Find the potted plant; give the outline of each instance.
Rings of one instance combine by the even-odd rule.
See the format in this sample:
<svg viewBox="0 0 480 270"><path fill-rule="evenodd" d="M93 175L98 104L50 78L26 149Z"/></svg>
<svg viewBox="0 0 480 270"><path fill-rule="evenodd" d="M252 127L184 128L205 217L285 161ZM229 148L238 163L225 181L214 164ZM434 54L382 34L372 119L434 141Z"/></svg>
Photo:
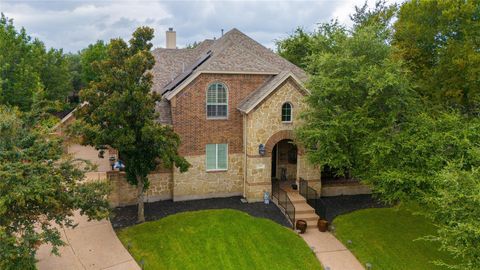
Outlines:
<svg viewBox="0 0 480 270"><path fill-rule="evenodd" d="M328 221L323 219L319 219L317 223L319 231L324 232L326 232L328 228Z"/></svg>
<svg viewBox="0 0 480 270"><path fill-rule="evenodd" d="M307 222L304 220L298 220L297 219L295 228L300 231L301 234L305 233L305 232L307 228Z"/></svg>

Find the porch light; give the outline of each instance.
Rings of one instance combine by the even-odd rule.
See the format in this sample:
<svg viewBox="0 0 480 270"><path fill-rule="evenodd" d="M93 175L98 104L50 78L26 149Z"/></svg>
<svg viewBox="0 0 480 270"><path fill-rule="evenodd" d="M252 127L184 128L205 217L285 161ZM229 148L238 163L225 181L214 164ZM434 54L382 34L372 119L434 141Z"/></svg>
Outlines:
<svg viewBox="0 0 480 270"><path fill-rule="evenodd" d="M265 145L261 144L259 146L259 155L264 156L266 152Z"/></svg>
<svg viewBox="0 0 480 270"><path fill-rule="evenodd" d="M96 147L96 150L99 150L98 157L100 158L104 158L105 149L106 151L107 147L104 145L99 145L101 146Z"/></svg>

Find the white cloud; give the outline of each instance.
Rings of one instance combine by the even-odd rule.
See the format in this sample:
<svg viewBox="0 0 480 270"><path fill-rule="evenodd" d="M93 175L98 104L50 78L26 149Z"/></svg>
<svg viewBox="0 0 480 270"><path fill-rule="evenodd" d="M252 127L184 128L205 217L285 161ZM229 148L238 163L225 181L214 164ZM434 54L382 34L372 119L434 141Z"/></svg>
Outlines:
<svg viewBox="0 0 480 270"><path fill-rule="evenodd" d="M355 5L363 5L364 0L324 1L219 1L215 0L193 1L120 0L63 0L0 0L0 11L4 12L6 16L14 19L15 26L24 26L29 34L42 40L49 46L57 48L63 48L67 51L76 51L99 39L107 40L117 37L128 39L137 26L147 25L156 29L156 36L153 42L155 46L164 46L164 31L169 27L174 27L177 31L177 42L179 46L209 38L220 36L220 29L227 31L234 27L239 29L266 46L273 48L275 40L286 36L299 26L303 27L308 30L313 30L318 22L326 22L333 18L338 18L341 23L349 23L348 15L352 13ZM372 4L376 0L368 0Z"/></svg>

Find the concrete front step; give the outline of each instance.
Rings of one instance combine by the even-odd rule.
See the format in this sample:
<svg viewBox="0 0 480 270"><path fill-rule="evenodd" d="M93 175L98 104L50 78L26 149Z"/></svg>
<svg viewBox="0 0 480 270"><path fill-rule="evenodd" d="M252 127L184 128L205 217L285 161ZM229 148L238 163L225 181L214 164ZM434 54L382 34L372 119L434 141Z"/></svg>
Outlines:
<svg viewBox="0 0 480 270"><path fill-rule="evenodd" d="M298 193L296 192L290 192L288 193L287 193L289 198L293 204L298 203L306 202L306 199Z"/></svg>
<svg viewBox="0 0 480 270"><path fill-rule="evenodd" d="M309 213L307 214L297 214L296 212L295 219L298 220L313 221L317 221L319 219L318 215Z"/></svg>
<svg viewBox="0 0 480 270"><path fill-rule="evenodd" d="M295 203L293 204L295 208L295 213L298 214L315 214L315 209L313 208L305 202L301 202L303 203Z"/></svg>

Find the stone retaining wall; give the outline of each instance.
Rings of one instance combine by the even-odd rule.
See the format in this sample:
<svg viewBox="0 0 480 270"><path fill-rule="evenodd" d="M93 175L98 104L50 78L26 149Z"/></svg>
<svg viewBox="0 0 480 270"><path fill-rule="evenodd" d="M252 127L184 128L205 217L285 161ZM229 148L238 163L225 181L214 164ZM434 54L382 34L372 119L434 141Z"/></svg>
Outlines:
<svg viewBox="0 0 480 270"><path fill-rule="evenodd" d="M106 173L107 174L107 178L112 187L112 190L108 198L112 207L131 205L137 204L137 187L128 183L124 172L111 171ZM160 173L153 173L148 175L150 182L149 188L146 192L144 200L146 202L152 202L162 200L172 199L173 179L171 172L162 172Z"/></svg>

